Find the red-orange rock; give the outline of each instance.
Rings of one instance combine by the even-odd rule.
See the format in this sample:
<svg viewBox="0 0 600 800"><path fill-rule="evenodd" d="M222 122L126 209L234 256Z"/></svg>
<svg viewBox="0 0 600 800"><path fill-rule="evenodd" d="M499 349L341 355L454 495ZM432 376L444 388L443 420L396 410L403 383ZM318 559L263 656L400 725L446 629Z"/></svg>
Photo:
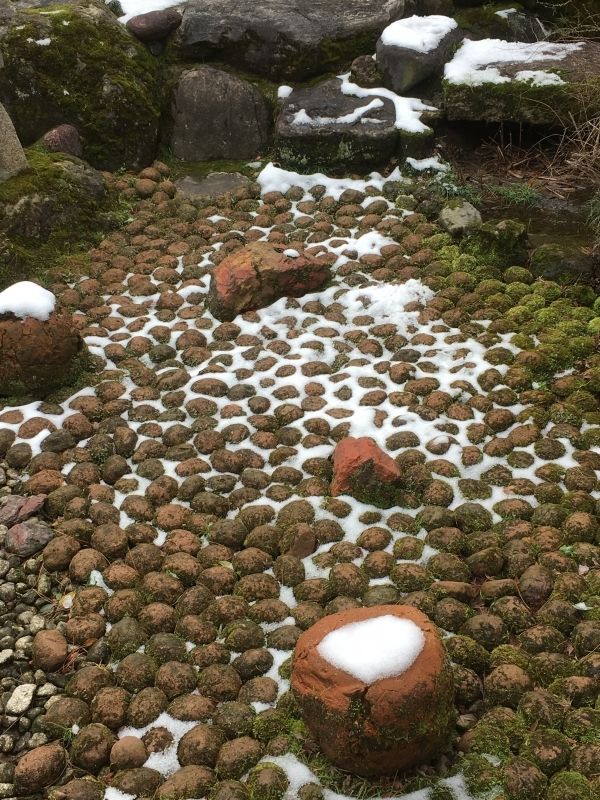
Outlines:
<svg viewBox="0 0 600 800"><path fill-rule="evenodd" d="M393 774L428 761L447 746L454 713L454 695L451 671L437 629L423 613L410 606L390 606L353 609L324 617L302 634L296 645L292 666L291 687L307 725L325 756L339 768L359 775ZM420 628L424 638L422 650L403 673L366 683L328 662L318 651L318 646L329 633L352 623L368 620L385 614L412 622Z"/></svg>
<svg viewBox="0 0 600 800"><path fill-rule="evenodd" d="M70 314L61 311L51 314L47 321L41 321L30 317L19 319L11 315L0 315L0 396L23 395L32 394L41 398L54 389L69 382L72 378L76 360L83 350L83 342L79 333L75 328Z"/></svg>
<svg viewBox="0 0 600 800"><path fill-rule="evenodd" d="M330 489L332 496L348 494L363 502L383 508L388 508L397 503L403 487L403 476L399 466L392 458L382 451L371 437L348 437L338 442L333 455L333 478Z"/></svg>
<svg viewBox="0 0 600 800"><path fill-rule="evenodd" d="M218 320L229 321L241 312L265 307L282 297L298 297L321 288L331 276L329 266L323 261L303 252L287 249L285 245L278 245L267 242L254 242L227 257L216 266L212 273L208 301L210 311Z"/></svg>

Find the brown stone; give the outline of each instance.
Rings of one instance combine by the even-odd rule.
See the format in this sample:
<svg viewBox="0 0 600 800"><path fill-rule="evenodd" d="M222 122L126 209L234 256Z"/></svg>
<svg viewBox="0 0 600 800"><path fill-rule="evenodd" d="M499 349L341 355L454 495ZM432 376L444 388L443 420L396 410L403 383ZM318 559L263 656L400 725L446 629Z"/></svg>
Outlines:
<svg viewBox="0 0 600 800"><path fill-rule="evenodd" d="M299 297L322 287L330 277L330 270L327 264L303 251L297 257L285 256L286 245L263 242L254 242L229 256L219 263L212 272L208 300L211 313L220 321L231 321L239 312L262 308L282 297Z"/></svg>
<svg viewBox="0 0 600 800"><path fill-rule="evenodd" d="M56 781L60 776L66 764L66 753L63 747L57 743L51 743L31 750L22 757L17 764L14 777L16 789L22 793L36 792L46 786Z"/></svg>
<svg viewBox="0 0 600 800"><path fill-rule="evenodd" d="M412 607L391 605L352 609L324 617L302 634L297 643L293 660L291 686L306 723L323 753L340 769L362 775L393 774L430 760L446 746L453 714L453 688L450 670L437 629L423 613ZM327 634L349 624L374 618L383 615L391 615L414 622L423 632L425 639L423 649L406 671L396 676L378 679L369 684L332 665L319 654L317 647Z"/></svg>
<svg viewBox="0 0 600 800"><path fill-rule="evenodd" d="M11 315L0 315L0 396L31 394L42 397L53 389L66 384L72 379L76 358L82 353L84 345L80 334L75 327L71 316L67 312L59 311L50 315L48 321L42 321L32 318L18 319Z"/></svg>
<svg viewBox="0 0 600 800"><path fill-rule="evenodd" d="M37 667L48 672L53 672L59 669L63 664L67 656L68 650L67 639L57 630L42 630L37 633L33 642L33 660Z"/></svg>
<svg viewBox="0 0 600 800"><path fill-rule="evenodd" d="M375 441L369 437L347 437L338 442L333 455L333 478L330 489L332 497L344 494L348 494L363 502L380 507L388 508L396 504L402 489L402 473L397 463L379 448Z"/></svg>

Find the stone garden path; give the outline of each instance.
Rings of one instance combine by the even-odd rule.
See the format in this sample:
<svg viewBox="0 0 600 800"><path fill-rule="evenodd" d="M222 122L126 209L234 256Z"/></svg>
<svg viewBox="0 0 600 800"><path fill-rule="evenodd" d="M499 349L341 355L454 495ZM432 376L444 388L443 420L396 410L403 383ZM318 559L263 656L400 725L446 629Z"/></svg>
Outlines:
<svg viewBox="0 0 600 800"><path fill-rule="evenodd" d="M411 776L373 786L412 800L471 797L494 785L496 798L591 798L600 768L596 701L599 661L597 471L600 467L595 338L587 332L595 294L537 280L523 267L498 268L465 256L435 224L428 222L400 178L326 182L268 168L250 185L211 201L181 197L165 175L153 197L138 203L134 219L92 251L89 276L52 287L60 301L71 309L98 366L94 382L60 403L46 402L0 411L0 450L15 481L24 475L23 494L46 495L43 516L54 537L24 565L46 582L46 593L59 592L54 617L31 629L31 615L22 618L20 645L7 648L10 666L31 655L32 635L55 624L64 637L44 630L33 642L34 666L25 682L33 685L21 711L4 710L5 752L28 752L16 768L17 791L39 798L43 784L63 783L56 800L203 797L212 789L214 800L339 797L366 791L363 783L324 767L297 715L289 689L290 656L300 633L328 612L400 601L420 607L442 628L455 673L459 715L453 751ZM238 248L258 239L307 251L333 267L330 287L219 323L204 306L212 267ZM372 437L406 475L402 506L383 509L345 495L330 497L331 457L337 443L347 435ZM9 670L2 685L13 694Z"/></svg>

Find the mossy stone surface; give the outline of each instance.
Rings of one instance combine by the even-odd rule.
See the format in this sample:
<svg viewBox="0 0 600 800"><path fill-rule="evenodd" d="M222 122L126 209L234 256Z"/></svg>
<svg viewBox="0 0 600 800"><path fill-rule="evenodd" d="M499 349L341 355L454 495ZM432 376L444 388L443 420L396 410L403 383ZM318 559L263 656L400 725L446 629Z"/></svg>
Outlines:
<svg viewBox="0 0 600 800"><path fill-rule="evenodd" d="M10 114L22 143L29 146L56 124L70 123L76 126L82 138L84 158L96 167L113 170L123 167L144 167L155 155L163 96L159 72L159 63L116 19L102 4L90 0L83 5L55 5L50 8L30 8L16 14L0 45L4 66L0 73L0 97Z"/></svg>

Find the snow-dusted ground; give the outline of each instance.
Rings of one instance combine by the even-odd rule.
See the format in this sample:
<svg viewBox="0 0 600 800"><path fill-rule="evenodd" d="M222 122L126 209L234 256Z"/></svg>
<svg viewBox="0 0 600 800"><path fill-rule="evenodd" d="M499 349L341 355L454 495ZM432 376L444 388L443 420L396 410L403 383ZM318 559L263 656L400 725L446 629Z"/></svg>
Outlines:
<svg viewBox="0 0 600 800"><path fill-rule="evenodd" d="M245 382L276 408L284 397L305 410L300 420L290 423L303 437L284 463L307 476L307 459L331 456L332 446L307 437L307 424L316 419L346 425L349 435L373 437L381 447L395 454L389 438L403 430L416 438L414 448L429 458L436 452L448 463L460 465L464 449L472 445L468 429L483 420L484 412L466 404L478 391L478 378L489 368L488 345L479 340L487 331L486 321L474 321L471 337L437 320L429 321L420 312L434 297L434 292L417 278L396 285L366 277L358 283L343 276L344 266L366 255L378 255L397 244L381 231L355 229L333 233L313 249L335 255L335 283L326 290L294 300L285 298L262 310L236 319L243 335L259 343L259 354L250 355L247 342L232 341L224 351L227 361L217 357L188 370L188 381L179 387L184 399L178 404L180 424L191 425L194 419L187 404L197 396L196 381L212 377L230 389ZM181 355L179 340L185 331L200 329L210 341L220 324L206 310L194 315L207 292L214 255L223 245L215 240L202 257L203 276L173 283L171 289L183 300L166 331L157 308L161 276L147 275L157 292L140 298L127 289L135 272L125 278L123 295L104 298L109 326L98 323L97 332L87 331L89 351L106 359L108 370L121 370L119 362L111 360L109 347L117 343L126 350L133 339L159 337ZM390 377L386 357L360 347L360 343L385 323L417 354L410 377L436 379L439 390L450 395L453 403L430 418L408 410L395 396L400 388ZM410 213L397 210L381 193L385 180L402 180L398 171L386 179L376 173L365 181L327 178L323 175L302 176L267 165L258 179L264 194L300 186L305 196L291 203L292 220L307 218L298 205L313 198L309 191L320 184L328 197L339 198L347 188L369 192L361 204L365 214L373 201L388 207L382 219L397 220ZM409 630L408 649L388 651L390 659L355 658L341 629L326 656L345 669L375 678L405 669L419 653L419 639ZM153 442L173 425L172 419L161 421L166 390L140 400L134 379L123 373L121 398L130 402L127 425L139 435L138 443ZM165 713L144 729L122 728L118 736L141 735L147 728L163 725L173 734L173 744L162 753L151 754L145 764L168 776L178 769L177 742L194 723L181 723ZM225 394L211 398L217 406L215 431L221 432L253 415L246 398L232 402ZM488 469L505 463L505 457L482 453L480 462L460 468L460 477L443 477L455 494L450 509L465 502L459 479L479 479ZM290 783L285 799L294 800L302 783L318 779L292 755L266 758L284 768ZM362 516L374 508L344 495L347 512L341 521L346 542L354 544L365 527ZM143 494L151 481L138 475L135 463L128 461L136 488L127 494L111 489L123 529L133 521L122 507L128 496ZM495 508L496 502L517 496L511 486L491 486L489 497L478 500L496 522L501 519ZM269 648L274 663L266 675L277 683L279 697L290 685L278 670L292 652ZM313 558L328 551L332 543L326 543L302 560L306 578L328 577L329 569L317 565ZM546 463L531 444L519 448L533 459L530 467L512 470L514 479L534 479L536 468ZM384 551L391 553L395 542L405 535L393 519L397 509L378 511L380 525L389 529L393 537ZM247 438L227 445L228 451L250 450L263 460L263 470L273 472L267 453ZM58 426L78 408L78 400L95 392L89 387L63 403L63 413L47 417ZM340 370L316 377L308 367L318 361L332 366L342 352L350 358ZM2 424L14 430L19 442L22 422L39 414L36 403L20 408L21 420ZM551 463L567 468L577 466L571 441L563 438L564 455ZM461 776L442 781L458 800L469 800ZM307 496L318 520L338 518L322 504L322 496ZM207 218L216 231L236 230L226 211ZM162 457L163 473L180 483L179 463ZM281 585L280 598L292 612L297 603L292 587ZM367 650L382 631L366 628L357 633ZM147 354L139 359L162 379L171 368L153 364ZM497 345L514 354L519 353L508 334L497 336ZM106 791L105 800L134 800L111 787ZM36 454L47 431L26 439ZM425 564L436 551L427 545L415 563ZM402 800L428 800L428 790L405 795ZM369 586L390 585L389 578L370 578ZM207 460L203 478L220 474ZM325 800L350 800L326 789ZM146 409L152 416L151 430L138 412ZM92 576L92 582L111 591L99 574ZM383 391L386 397L371 405L373 391ZM254 228L263 240L273 229ZM276 514L285 502L269 499ZM505 438L520 423L516 421L501 433ZM364 550L353 563L361 567L367 554ZM502 377L508 367L494 362L494 367ZM163 543L168 532L160 530L155 544ZM254 703L257 712L275 703ZM73 461L62 468L66 475L76 465ZM469 415L455 413L457 408L470 408ZM424 541L427 532L421 528L416 537ZM516 404L510 408L515 415L524 407ZM184 263L179 258L177 272L181 275ZM239 475L236 490L245 484ZM173 503L187 509L186 504L174 499ZM386 628L383 636L398 635ZM304 405L308 397L320 402Z"/></svg>

